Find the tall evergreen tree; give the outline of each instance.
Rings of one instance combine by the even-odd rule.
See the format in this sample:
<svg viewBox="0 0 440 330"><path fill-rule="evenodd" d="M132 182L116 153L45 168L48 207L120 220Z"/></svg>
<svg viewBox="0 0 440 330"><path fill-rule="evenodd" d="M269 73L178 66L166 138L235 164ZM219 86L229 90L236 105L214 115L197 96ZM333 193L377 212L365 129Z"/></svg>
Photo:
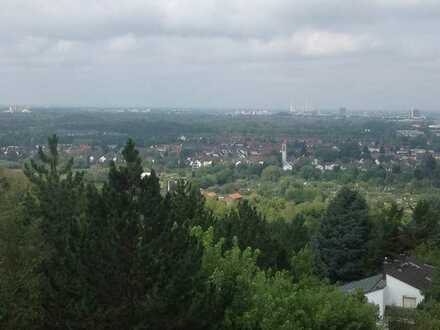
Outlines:
<svg viewBox="0 0 440 330"><path fill-rule="evenodd" d="M370 229L368 217L368 207L364 198L357 192L344 187L337 194L328 206L315 241L315 249L320 262L323 264L328 276L331 281L348 281L356 279L364 275L365 262L368 251L368 244Z"/></svg>
<svg viewBox="0 0 440 330"><path fill-rule="evenodd" d="M60 164L60 157L58 153L58 138L54 135L48 139L48 154L39 147L37 160L31 160L25 167L25 173L32 184L32 191L25 202L25 212L28 222L38 226L44 245L44 258L41 264L41 269L43 288L41 293L44 311L45 329L59 329L77 326L77 314L80 303L82 290L81 275L83 270L81 266L82 226L82 219L84 188L83 177L82 173L72 171L73 160L71 159L64 165Z"/></svg>
<svg viewBox="0 0 440 330"><path fill-rule="evenodd" d="M154 171L146 176L142 176L143 171L138 153L133 142L129 140L123 151L125 163L122 167L112 163L110 167L109 180L100 191L93 187L88 188L89 199L88 212L90 216L87 237L87 253L85 257L89 276L89 300L91 304L94 323L88 326L107 328L152 328L173 329L200 328L207 320L197 314L200 309L197 296L202 295L200 264L201 255L197 242L190 235L190 224L200 221L202 204L196 207L196 198L200 203L200 196L193 195L187 185L179 184L177 191L164 197L161 196L159 180Z"/></svg>
<svg viewBox="0 0 440 330"><path fill-rule="evenodd" d="M0 318L0 328L5 330L34 329L40 327L43 314L40 297L41 287L41 277L38 272L42 258L42 241L37 224L28 224L23 221L21 200L23 192L21 179L14 178L14 180L4 178L6 184L0 192Z"/></svg>

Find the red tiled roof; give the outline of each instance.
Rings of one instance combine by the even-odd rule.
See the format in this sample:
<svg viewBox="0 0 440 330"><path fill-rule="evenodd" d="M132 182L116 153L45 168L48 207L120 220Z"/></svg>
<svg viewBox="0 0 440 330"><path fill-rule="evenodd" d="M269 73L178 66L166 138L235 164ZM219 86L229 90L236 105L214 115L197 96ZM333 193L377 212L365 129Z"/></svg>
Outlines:
<svg viewBox="0 0 440 330"><path fill-rule="evenodd" d="M238 200L242 198L242 195L241 194L237 192L238 193L234 193L227 196L228 199L233 200Z"/></svg>

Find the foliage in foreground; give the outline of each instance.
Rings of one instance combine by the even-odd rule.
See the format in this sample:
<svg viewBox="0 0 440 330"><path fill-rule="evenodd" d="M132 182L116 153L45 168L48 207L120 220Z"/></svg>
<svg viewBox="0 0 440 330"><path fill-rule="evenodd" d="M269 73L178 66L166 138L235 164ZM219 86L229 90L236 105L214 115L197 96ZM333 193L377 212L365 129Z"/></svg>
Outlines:
<svg viewBox="0 0 440 330"><path fill-rule="evenodd" d="M236 329L375 329L376 311L374 306L365 304L363 300L353 296L346 296L336 288L328 285L312 277L305 278L301 281L295 283L288 272L278 272L264 271L255 266L258 252L248 248L241 251L236 242L231 249L224 251L223 246L223 239L215 244L212 227L204 234L199 227L194 232L201 238L204 248L204 254L202 260L202 268L209 274L208 284L217 294L217 299L231 302L225 306L225 315L222 328Z"/></svg>
<svg viewBox="0 0 440 330"><path fill-rule="evenodd" d="M342 190L328 207L314 245L308 244L309 234L302 217L295 218L290 224L275 221L270 225L246 202L221 217L215 217L208 211L200 193L181 181L175 191L162 196L156 173L142 178L143 168L133 142L129 140L123 152L125 162L123 166L112 164L106 181L102 188L85 183L82 173L72 171L72 163L60 164L56 136L49 140L49 154L40 150L38 159L27 165L26 172L31 187L18 189L9 179L0 181L0 327L6 329L304 329L374 329L376 318L375 308L356 296L347 296L315 276L321 266L332 281L347 280L361 275L368 270L369 261L358 257L366 253L370 257L372 225L365 200L351 190ZM409 227L415 229L406 236L416 245L425 238L435 245L437 226L432 226L431 213L435 208L420 205ZM381 230L384 241L401 234L398 225L401 218L399 210L392 209L385 217L390 219ZM347 248L352 249L351 257L344 256L342 251ZM341 247L334 240L342 234Z"/></svg>

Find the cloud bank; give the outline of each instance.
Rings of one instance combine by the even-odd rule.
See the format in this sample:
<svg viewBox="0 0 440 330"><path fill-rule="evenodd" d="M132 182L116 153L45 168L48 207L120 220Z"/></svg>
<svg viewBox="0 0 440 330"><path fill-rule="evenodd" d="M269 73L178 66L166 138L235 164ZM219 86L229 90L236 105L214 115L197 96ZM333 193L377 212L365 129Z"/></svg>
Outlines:
<svg viewBox="0 0 440 330"><path fill-rule="evenodd" d="M414 106L435 110L440 108L436 87L440 82L440 2L429 0L270 0L87 0L3 0L0 15L0 103L13 103L99 105L130 105L224 107L288 107L289 103L313 102L316 107L389 108L402 108Z"/></svg>

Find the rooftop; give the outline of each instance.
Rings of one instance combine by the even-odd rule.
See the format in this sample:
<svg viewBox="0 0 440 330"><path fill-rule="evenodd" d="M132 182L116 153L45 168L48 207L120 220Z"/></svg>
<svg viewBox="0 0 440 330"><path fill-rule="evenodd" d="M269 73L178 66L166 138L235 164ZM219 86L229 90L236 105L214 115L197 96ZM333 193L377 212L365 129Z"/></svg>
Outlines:
<svg viewBox="0 0 440 330"><path fill-rule="evenodd" d="M386 283L384 279L382 274L380 274L369 277L356 281L348 283L340 287L340 289L344 292L350 293L360 289L365 293L367 293L383 289L386 285Z"/></svg>
<svg viewBox="0 0 440 330"><path fill-rule="evenodd" d="M385 262L384 267L385 273L420 290L424 291L428 289L432 286L432 279L434 271L434 267L418 260L414 257L402 257L402 258Z"/></svg>
<svg viewBox="0 0 440 330"><path fill-rule="evenodd" d="M384 262L384 274L379 274L356 281L350 282L340 287L343 292L349 293L359 289L363 290L364 293L367 293L379 290L385 288L386 282L384 275L388 275L397 279L422 291L428 290L432 285L432 281L434 270L433 266L422 262L411 256L401 256L400 258L391 260L389 259Z"/></svg>

